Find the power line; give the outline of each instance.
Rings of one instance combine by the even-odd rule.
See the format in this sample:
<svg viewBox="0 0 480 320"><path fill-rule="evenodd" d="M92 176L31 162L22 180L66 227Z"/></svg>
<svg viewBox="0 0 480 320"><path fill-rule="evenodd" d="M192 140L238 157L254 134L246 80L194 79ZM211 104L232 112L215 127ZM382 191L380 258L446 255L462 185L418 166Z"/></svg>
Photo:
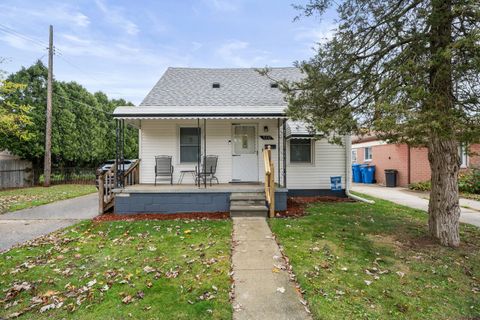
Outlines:
<svg viewBox="0 0 480 320"><path fill-rule="evenodd" d="M17 31L0 23L0 31L4 32L5 33L16 37L25 40L29 41L45 49L49 46L46 43L27 35L23 33Z"/></svg>
<svg viewBox="0 0 480 320"><path fill-rule="evenodd" d="M93 106L77 100L69 98L69 97L64 96L56 94L55 96L58 97L71 101L90 108L95 111L100 112L101 112L108 115L112 115L112 113L107 112L103 110L97 108Z"/></svg>

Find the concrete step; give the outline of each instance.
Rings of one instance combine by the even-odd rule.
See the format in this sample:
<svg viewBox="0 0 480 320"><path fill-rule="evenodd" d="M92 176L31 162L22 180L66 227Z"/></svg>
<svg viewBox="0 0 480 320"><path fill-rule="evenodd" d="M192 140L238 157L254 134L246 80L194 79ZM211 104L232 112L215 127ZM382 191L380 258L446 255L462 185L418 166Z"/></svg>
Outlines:
<svg viewBox="0 0 480 320"><path fill-rule="evenodd" d="M268 210L266 206L264 205L246 205L248 206L240 205L231 205L230 210L230 216L233 217L265 217L267 216Z"/></svg>
<svg viewBox="0 0 480 320"><path fill-rule="evenodd" d="M265 204L265 198L261 198L263 199L253 200L231 200L230 203L231 206L264 206Z"/></svg>
<svg viewBox="0 0 480 320"><path fill-rule="evenodd" d="M232 193L230 197L230 200L265 200L265 194L263 193L257 193L239 192L235 192L237 193Z"/></svg>
<svg viewBox="0 0 480 320"><path fill-rule="evenodd" d="M265 218L267 217L267 213L265 212L230 212L230 217L233 218L241 217L258 218Z"/></svg>

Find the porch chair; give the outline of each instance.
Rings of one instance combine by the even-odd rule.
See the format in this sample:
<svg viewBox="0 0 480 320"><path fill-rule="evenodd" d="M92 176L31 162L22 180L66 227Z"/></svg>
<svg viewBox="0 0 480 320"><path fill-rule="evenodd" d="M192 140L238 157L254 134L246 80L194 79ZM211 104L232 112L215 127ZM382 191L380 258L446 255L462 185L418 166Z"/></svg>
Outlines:
<svg viewBox="0 0 480 320"><path fill-rule="evenodd" d="M205 181L205 180L209 181L211 187L212 184L212 180L215 180L219 185L219 181L217 177L215 176L217 167L218 160L218 156L214 155L206 155L208 156L202 158L202 162L200 168L195 167L195 181L197 184L199 180L201 181Z"/></svg>
<svg viewBox="0 0 480 320"><path fill-rule="evenodd" d="M172 164L172 157L170 156L164 155L160 155L155 157L155 187L157 183L157 180L159 177L164 180L170 180L170 184L173 184L173 177L174 167Z"/></svg>

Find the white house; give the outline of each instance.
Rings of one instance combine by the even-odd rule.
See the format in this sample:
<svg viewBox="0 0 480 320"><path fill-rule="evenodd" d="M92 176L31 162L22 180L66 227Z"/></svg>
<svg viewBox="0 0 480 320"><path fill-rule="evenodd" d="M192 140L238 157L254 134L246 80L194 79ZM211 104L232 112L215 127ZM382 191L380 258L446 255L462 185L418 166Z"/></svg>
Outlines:
<svg viewBox="0 0 480 320"><path fill-rule="evenodd" d="M116 192L115 209L116 213L160 212L228 211L232 192L261 191L265 173L262 153L265 148L271 148L277 185L276 210L285 210L287 195L345 195L345 183L349 169L349 137L344 146L334 145L323 139L317 140L301 123L288 120L286 113L287 104L274 79L292 81L301 79L302 75L297 68L272 68L269 75L272 79L261 75L253 68L221 69L199 68L169 68L139 106L123 106L115 109L114 116L120 124L125 123L139 129L139 146L140 172L138 185L120 188ZM205 155L213 155L218 157L215 175L217 180L197 186L194 180L194 172ZM172 157L173 175L171 180L158 181L155 187L155 157L160 155ZM341 177L341 191L331 191L331 177ZM211 196L216 193L224 195L216 199L205 200L205 195ZM199 204L210 201L216 204L211 206ZM185 201L191 204L178 206Z"/></svg>

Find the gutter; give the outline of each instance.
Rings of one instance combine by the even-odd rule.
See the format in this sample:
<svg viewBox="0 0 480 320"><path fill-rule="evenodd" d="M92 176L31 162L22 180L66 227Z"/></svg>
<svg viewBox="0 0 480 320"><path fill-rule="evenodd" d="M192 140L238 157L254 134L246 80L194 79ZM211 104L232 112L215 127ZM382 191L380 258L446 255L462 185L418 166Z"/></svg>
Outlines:
<svg viewBox="0 0 480 320"><path fill-rule="evenodd" d="M346 151L345 164L345 180L346 178L345 187L345 193L347 197L355 200L371 204L375 204L375 201L366 199L350 193L351 183L351 136L347 135L349 136L345 136L345 147Z"/></svg>

